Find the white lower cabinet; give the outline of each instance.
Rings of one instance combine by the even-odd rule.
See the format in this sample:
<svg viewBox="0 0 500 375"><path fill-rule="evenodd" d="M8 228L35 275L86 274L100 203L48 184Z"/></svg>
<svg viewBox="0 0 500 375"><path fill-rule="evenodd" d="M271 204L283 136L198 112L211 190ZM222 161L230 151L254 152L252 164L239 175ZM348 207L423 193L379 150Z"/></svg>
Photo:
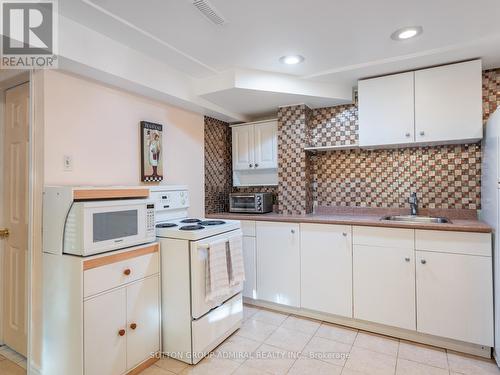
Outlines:
<svg viewBox="0 0 500 375"><path fill-rule="evenodd" d="M348 317L352 317L352 235L350 226L321 224L300 224L301 248L301 307L307 309Z"/></svg>
<svg viewBox="0 0 500 375"><path fill-rule="evenodd" d="M122 288L91 299L84 302L84 363L86 375L97 375L101 374L118 375L125 373L127 366L126 356L127 352L126 347L126 337L118 335L121 329L126 334L126 290Z"/></svg>
<svg viewBox="0 0 500 375"><path fill-rule="evenodd" d="M249 236L243 236L243 255L244 261L245 277L244 288L242 294L245 297L255 299L257 298L256 268L256 238Z"/></svg>
<svg viewBox="0 0 500 375"><path fill-rule="evenodd" d="M300 247L299 224L275 222L256 222L257 266L257 283L258 299L295 307L300 307Z"/></svg>
<svg viewBox="0 0 500 375"><path fill-rule="evenodd" d="M416 330L415 311L415 273L414 250L410 249L371 246L363 245L355 245L353 250L354 318L411 330Z"/></svg>
<svg viewBox="0 0 500 375"><path fill-rule="evenodd" d="M487 346L493 346L493 302L492 279L492 266L491 257L421 251L417 251L416 275L417 279L417 331L424 333Z"/></svg>

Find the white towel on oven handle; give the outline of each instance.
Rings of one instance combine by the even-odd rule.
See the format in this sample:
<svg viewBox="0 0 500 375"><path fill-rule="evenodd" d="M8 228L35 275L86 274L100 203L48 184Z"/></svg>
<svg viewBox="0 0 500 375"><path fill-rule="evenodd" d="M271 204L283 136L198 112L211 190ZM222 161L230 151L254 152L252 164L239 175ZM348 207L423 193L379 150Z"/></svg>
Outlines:
<svg viewBox="0 0 500 375"><path fill-rule="evenodd" d="M245 280L245 274L243 257L242 242L242 236L236 236L229 239L229 263L228 261L229 274L230 286L234 286L244 282Z"/></svg>
<svg viewBox="0 0 500 375"><path fill-rule="evenodd" d="M220 241L218 242L210 243L207 250L208 254L206 263L205 282L206 289L205 294L205 298L206 302L213 301L219 297L229 295L229 278L227 252L227 241Z"/></svg>

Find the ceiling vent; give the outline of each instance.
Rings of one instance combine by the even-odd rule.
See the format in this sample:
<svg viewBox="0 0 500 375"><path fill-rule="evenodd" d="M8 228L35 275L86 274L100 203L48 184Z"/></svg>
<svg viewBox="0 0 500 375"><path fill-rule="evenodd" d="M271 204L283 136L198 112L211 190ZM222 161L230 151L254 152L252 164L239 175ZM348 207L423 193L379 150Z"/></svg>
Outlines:
<svg viewBox="0 0 500 375"><path fill-rule="evenodd" d="M193 5L197 7L200 12L208 19L215 24L220 25L224 24L227 22L226 21L220 13L216 10L212 4L211 4L206 0L193 0Z"/></svg>

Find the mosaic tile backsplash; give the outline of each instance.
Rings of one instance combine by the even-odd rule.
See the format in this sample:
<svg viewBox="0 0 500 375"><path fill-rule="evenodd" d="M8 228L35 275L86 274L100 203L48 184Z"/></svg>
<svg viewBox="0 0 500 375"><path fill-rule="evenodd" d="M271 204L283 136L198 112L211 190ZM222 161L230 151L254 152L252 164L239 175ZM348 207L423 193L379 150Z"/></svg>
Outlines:
<svg viewBox="0 0 500 375"><path fill-rule="evenodd" d="M479 209L480 205L481 144L425 147L383 150L349 150L312 154L304 152L304 146L326 146L352 144L357 143L358 125L358 111L356 100L354 104L312 110L303 105L280 108L278 112L278 151L279 167L278 212L290 214L303 214L311 212L313 206L385 207L408 208L407 199L411 191L417 191L421 208L452 208ZM206 164L207 195L206 200L207 212L219 212L224 209L231 186L231 162L219 162L220 166L214 166L215 161L220 160L222 154L231 156L230 130L229 135L221 136L210 119L206 118L205 124ZM485 121L500 104L500 69L483 71L483 112ZM262 188L248 188L252 191L267 191ZM217 172L218 177L208 175ZM214 131L216 140L211 139ZM223 139L229 144L223 145Z"/></svg>

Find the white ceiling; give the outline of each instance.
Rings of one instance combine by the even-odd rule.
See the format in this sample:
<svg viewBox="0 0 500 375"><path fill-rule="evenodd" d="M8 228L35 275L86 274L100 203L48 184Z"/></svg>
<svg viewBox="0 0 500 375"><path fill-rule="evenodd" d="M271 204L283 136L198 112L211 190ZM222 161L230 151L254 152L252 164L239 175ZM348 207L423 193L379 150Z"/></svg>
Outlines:
<svg viewBox="0 0 500 375"><path fill-rule="evenodd" d="M500 0L423 0L419 1L397 0L244 0L209 0L228 22L220 26L211 23L187 0L66 0L58 3L60 13L86 26L147 55L162 61L195 79L207 78L235 68L253 69L268 72L284 73L304 80L355 86L357 79L371 76L480 57L485 68L500 67ZM269 109L255 104L259 94L237 90L230 95L213 95L219 105L235 111L257 115ZM424 34L413 40L397 42L389 38L391 33L398 28L420 24L424 29ZM278 62L279 57L288 54L302 54L306 59L304 63L296 66L286 66ZM274 102L262 93L262 101ZM238 101L233 95L244 95ZM250 105L241 107L248 99ZM230 108L238 103L238 108Z"/></svg>

